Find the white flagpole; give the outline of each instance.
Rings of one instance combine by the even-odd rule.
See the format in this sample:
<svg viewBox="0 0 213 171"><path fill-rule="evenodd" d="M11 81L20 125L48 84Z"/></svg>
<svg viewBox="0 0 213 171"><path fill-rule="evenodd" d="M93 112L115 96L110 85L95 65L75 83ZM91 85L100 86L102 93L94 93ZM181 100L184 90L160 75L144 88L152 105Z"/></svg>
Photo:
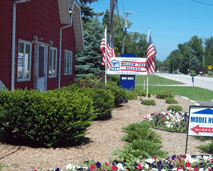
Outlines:
<svg viewBox="0 0 213 171"><path fill-rule="evenodd" d="M149 76L147 71L147 87L146 96L148 99L148 76ZM148 41L149 43L150 31L150 25L148 28Z"/></svg>
<svg viewBox="0 0 213 171"><path fill-rule="evenodd" d="M106 70L107 64L107 57L106 53L107 55L106 51L107 37L107 26L105 29L105 87L107 83L107 73L106 75L107 68Z"/></svg>

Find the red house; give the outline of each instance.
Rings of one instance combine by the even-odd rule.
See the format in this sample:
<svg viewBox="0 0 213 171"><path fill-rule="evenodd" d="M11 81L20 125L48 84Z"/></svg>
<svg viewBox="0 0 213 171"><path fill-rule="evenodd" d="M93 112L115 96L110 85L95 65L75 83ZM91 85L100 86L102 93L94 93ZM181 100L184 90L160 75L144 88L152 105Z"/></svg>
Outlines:
<svg viewBox="0 0 213 171"><path fill-rule="evenodd" d="M68 86L74 82L75 66L75 56L76 50L78 51L83 50L84 45L83 42L83 38L81 18L81 13L79 3L75 0L0 0L0 84L4 84L8 89L13 90L16 88L39 89L43 91L50 90L64 86Z"/></svg>

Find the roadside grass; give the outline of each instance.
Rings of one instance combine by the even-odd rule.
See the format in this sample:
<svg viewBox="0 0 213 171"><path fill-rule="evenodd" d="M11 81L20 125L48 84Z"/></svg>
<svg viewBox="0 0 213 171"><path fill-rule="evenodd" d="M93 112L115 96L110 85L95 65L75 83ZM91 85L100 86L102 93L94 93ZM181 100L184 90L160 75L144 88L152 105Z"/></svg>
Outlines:
<svg viewBox="0 0 213 171"><path fill-rule="evenodd" d="M192 100L203 101L209 101L213 100L213 91L201 88L195 87L189 87L179 86L181 87L175 86L149 86L148 88L151 93L155 95L158 90L170 90L174 95L178 95L187 97ZM140 90L143 90L144 87L142 86L136 86L138 85L134 86Z"/></svg>
<svg viewBox="0 0 213 171"><path fill-rule="evenodd" d="M184 84L181 82L172 80L165 78L155 75L150 75L148 79L149 83L149 85L169 85ZM135 84L137 85L139 85L137 84L144 85L144 81L145 79L145 83L146 85L147 77L146 75L137 75L136 78Z"/></svg>

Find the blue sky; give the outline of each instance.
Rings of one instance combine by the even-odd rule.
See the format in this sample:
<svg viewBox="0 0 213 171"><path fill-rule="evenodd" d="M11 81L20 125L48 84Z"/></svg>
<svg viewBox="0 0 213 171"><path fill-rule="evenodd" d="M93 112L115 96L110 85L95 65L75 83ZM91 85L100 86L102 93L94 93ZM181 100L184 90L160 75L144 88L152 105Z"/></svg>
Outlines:
<svg viewBox="0 0 213 171"><path fill-rule="evenodd" d="M213 0L118 0L118 10L120 11L137 12L134 14L130 14L128 17L129 21L133 23L131 27L126 30L129 32L136 32L148 34L148 26L150 26L153 44L156 46L157 53L156 55L158 60L162 61L166 59L171 52L176 49L179 43L183 43L189 41L192 36L196 35L201 38L208 38L213 36ZM98 2L95 2L90 5L97 12L105 11L106 9L110 10L110 0L98 0ZM125 17L125 15L120 13L119 15ZM205 5L203 3L210 4L211 5ZM202 4L195 1L203 2ZM114 12L117 13L117 11Z"/></svg>

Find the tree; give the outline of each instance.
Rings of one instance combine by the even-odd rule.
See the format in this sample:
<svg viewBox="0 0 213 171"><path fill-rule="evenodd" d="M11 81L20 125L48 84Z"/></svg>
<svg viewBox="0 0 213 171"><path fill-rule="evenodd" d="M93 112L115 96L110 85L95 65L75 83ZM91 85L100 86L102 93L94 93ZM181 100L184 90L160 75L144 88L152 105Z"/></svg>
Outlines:
<svg viewBox="0 0 213 171"><path fill-rule="evenodd" d="M205 43L206 46L205 51L205 64L204 67L206 71L208 69L206 68L210 65L212 65L213 67L213 37L211 37L207 39Z"/></svg>
<svg viewBox="0 0 213 171"><path fill-rule="evenodd" d="M170 53L170 54L167 58L168 62L169 60L168 70L171 74L172 73L180 68L180 65L182 61L182 56L180 51L179 50L175 50Z"/></svg>
<svg viewBox="0 0 213 171"><path fill-rule="evenodd" d="M76 65L75 68L76 76L77 78L81 76L83 75L81 74L99 74L102 70L103 72L104 68L101 64L101 58L100 45L102 37L103 29L103 28L97 18L93 19L91 19L91 21L87 24L87 28L88 29L84 30L84 38L85 48L83 51L79 52L77 52L76 57L76 62L75 60Z"/></svg>

